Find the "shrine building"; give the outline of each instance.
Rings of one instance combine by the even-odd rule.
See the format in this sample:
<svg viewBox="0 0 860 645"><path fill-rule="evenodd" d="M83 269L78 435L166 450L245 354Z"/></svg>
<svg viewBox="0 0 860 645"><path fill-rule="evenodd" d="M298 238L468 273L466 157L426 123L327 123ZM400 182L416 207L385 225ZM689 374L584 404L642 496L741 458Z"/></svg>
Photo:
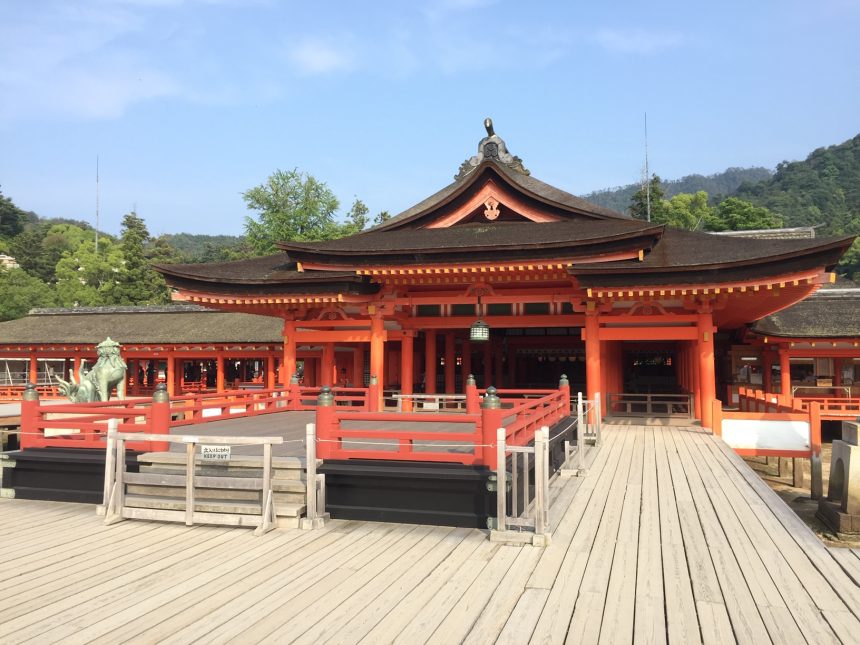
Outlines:
<svg viewBox="0 0 860 645"><path fill-rule="evenodd" d="M711 425L712 404L719 395L727 404L736 375L720 367L728 356L740 367L752 348L770 386L775 365L782 368L777 380L790 388L791 356L802 348L772 329L745 330L752 323L795 305L835 278L831 272L854 238L759 239L680 230L639 220L586 201L534 178L488 123L476 155L463 162L451 184L379 226L347 238L318 242L283 241L274 255L233 262L158 266L178 300L224 311L267 316L284 321L278 344L277 377L282 384L298 371L307 384L364 386L375 376L385 392L462 393L467 374L475 374L478 385L525 389L555 386L563 373L591 399L600 392L605 412L623 404L627 396L671 395L706 427ZM836 358L854 361L856 342L831 333ZM732 349L746 332L748 350ZM770 351L777 336L784 351ZM843 372L831 367L834 383Z"/></svg>

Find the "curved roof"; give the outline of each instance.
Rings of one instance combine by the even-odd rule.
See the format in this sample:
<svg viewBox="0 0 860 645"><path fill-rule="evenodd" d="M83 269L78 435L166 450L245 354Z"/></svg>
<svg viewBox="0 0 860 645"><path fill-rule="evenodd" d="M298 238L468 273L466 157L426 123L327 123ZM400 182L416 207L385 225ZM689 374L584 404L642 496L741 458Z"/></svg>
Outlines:
<svg viewBox="0 0 860 645"><path fill-rule="evenodd" d="M753 324L750 330L759 335L793 338L860 338L860 289L836 289L822 289L810 297L774 314L765 317Z"/></svg>

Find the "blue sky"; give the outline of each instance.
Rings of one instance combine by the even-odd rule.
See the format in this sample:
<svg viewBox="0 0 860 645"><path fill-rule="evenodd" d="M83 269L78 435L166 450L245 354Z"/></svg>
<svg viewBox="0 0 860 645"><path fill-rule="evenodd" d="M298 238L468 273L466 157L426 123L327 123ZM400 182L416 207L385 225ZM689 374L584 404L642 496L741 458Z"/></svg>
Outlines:
<svg viewBox="0 0 860 645"><path fill-rule="evenodd" d="M43 215L95 220L95 156L100 156L102 230L117 234L122 215L135 207L153 234L182 232L240 234L248 212L240 195L278 169L299 168L328 183L345 208L359 196L372 210L397 213L449 183L462 161L475 153L485 116L536 177L577 194L640 180L643 160L643 113L648 112L651 169L666 178L801 158L816 147L837 143L860 133L860 0L677 2L537 2L477 0L430 0L426 2L279 2L275 0L126 0L89 2L5 0L0 5L0 190L23 208Z"/></svg>

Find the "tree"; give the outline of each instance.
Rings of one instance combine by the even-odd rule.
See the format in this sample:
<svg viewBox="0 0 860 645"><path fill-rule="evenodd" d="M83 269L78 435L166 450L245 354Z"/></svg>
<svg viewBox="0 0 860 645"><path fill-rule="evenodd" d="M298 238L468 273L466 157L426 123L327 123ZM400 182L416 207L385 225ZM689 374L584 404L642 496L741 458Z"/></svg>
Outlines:
<svg viewBox="0 0 860 645"><path fill-rule="evenodd" d="M704 191L699 191L694 194L683 193L674 196L668 200L661 200L655 213L652 207L652 222L688 230L696 230L701 228L704 221L711 216L712 209L708 204L708 194Z"/></svg>
<svg viewBox="0 0 860 645"><path fill-rule="evenodd" d="M649 182L650 190L650 195L647 186L643 186L631 196L629 211L632 217L643 220L648 220L648 205L650 199L650 217L651 221L657 221L662 215L661 211L664 194L660 177L653 173Z"/></svg>
<svg viewBox="0 0 860 645"><path fill-rule="evenodd" d="M67 252L57 264L56 271L56 290L58 303L64 307L83 306L95 306L117 304L116 291L120 273L123 269L123 255L119 245L108 236L100 236L98 253L92 240L85 240L77 249Z"/></svg>
<svg viewBox="0 0 860 645"><path fill-rule="evenodd" d="M133 211L124 216L121 227L120 247L122 255L122 267L117 276L116 284L113 290L114 303L123 305L154 304L169 302L169 293L163 277L152 269L147 258L146 247L150 239L150 235L143 219Z"/></svg>
<svg viewBox="0 0 860 645"><path fill-rule="evenodd" d="M765 207L755 205L738 197L730 197L721 202L714 210L712 216L706 220L706 229L713 231L740 230L749 230L775 228L782 225L782 219Z"/></svg>
<svg viewBox="0 0 860 645"><path fill-rule="evenodd" d="M373 221L374 226L380 225L388 221L393 216L387 210L383 210L376 215Z"/></svg>
<svg viewBox="0 0 860 645"><path fill-rule="evenodd" d="M339 207L339 201L325 183L319 181L311 175L294 169L290 171L278 170L269 177L266 182L243 193L247 208L259 212L259 221L247 216L245 222L245 230L250 244L257 253L264 254L273 252L278 241L310 241L326 239L336 236L337 230L335 215Z"/></svg>
<svg viewBox="0 0 860 645"><path fill-rule="evenodd" d="M4 195L0 191L0 238L11 238L18 235L23 232L26 222L26 214L14 204L12 200Z"/></svg>
<svg viewBox="0 0 860 645"><path fill-rule="evenodd" d="M53 290L49 285L19 268L0 269L0 320L9 320L22 317L32 308L54 306L56 302L56 296Z"/></svg>
<svg viewBox="0 0 860 645"><path fill-rule="evenodd" d="M350 235L360 232L366 228L368 221L369 208L359 199L356 197L347 215L347 222L342 226L338 232L338 237Z"/></svg>

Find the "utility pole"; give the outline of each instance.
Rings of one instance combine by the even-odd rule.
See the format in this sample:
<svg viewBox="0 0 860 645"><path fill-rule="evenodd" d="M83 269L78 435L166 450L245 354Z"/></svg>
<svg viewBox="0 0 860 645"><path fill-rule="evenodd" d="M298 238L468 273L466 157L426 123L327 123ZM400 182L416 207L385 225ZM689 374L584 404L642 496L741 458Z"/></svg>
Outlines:
<svg viewBox="0 0 860 645"><path fill-rule="evenodd" d="M648 148L647 117L647 112L645 112L644 119L645 149L645 176L646 198L646 218L649 223L651 220L651 210L650 187L651 182L649 169Z"/></svg>
<svg viewBox="0 0 860 645"><path fill-rule="evenodd" d="M97 154L96 165L96 200L95 223L95 253L98 254L99 230L99 158Z"/></svg>

